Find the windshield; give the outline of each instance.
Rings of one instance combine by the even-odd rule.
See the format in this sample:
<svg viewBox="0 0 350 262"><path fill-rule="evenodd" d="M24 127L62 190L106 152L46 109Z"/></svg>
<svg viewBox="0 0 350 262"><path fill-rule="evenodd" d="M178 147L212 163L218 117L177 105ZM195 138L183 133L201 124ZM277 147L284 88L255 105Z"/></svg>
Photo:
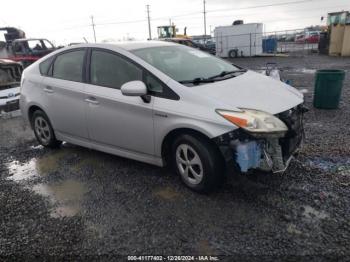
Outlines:
<svg viewBox="0 0 350 262"><path fill-rule="evenodd" d="M40 40L29 40L27 41L29 49L34 50L45 50L47 49Z"/></svg>
<svg viewBox="0 0 350 262"><path fill-rule="evenodd" d="M170 77L179 82L201 78L202 79L206 79L220 74L223 72L228 72L238 70L238 68L223 60L216 57L195 49L183 46L165 46L161 47L157 47L134 50L133 53Z"/></svg>

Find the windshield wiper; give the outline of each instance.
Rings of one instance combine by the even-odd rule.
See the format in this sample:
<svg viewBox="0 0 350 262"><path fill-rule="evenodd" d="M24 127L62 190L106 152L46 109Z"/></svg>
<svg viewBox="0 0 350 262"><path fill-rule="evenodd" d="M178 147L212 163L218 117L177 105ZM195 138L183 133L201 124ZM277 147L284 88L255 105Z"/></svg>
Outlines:
<svg viewBox="0 0 350 262"><path fill-rule="evenodd" d="M224 71L217 75L207 78L201 78L199 77L192 80L185 80L179 81L179 83L184 84L191 84L198 85L201 83L212 83L220 80L216 80L216 78L220 78L230 74L238 73L242 72L246 72L248 70L244 69L239 69L241 70L228 71Z"/></svg>
<svg viewBox="0 0 350 262"><path fill-rule="evenodd" d="M206 79L211 80L216 78L223 77L227 75L234 74L234 73L247 72L247 70L245 69L238 69L240 70L228 71L224 71L217 75L215 75Z"/></svg>
<svg viewBox="0 0 350 262"><path fill-rule="evenodd" d="M179 81L179 83L184 84L192 84L197 85L201 83L211 83L216 82L212 79L200 78L196 78L192 80L185 80Z"/></svg>

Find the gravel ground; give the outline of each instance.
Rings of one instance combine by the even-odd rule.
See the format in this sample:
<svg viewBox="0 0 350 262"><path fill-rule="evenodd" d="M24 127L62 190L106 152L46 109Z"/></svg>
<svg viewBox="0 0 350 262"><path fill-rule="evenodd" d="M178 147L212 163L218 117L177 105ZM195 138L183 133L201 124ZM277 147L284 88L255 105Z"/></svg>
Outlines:
<svg viewBox="0 0 350 262"><path fill-rule="evenodd" d="M58 150L51 150L38 146L31 131L19 117L0 120L0 260L8 260L36 258L41 260L71 258L75 260L110 260L120 255L220 255L220 260L237 261L287 260L292 261L349 261L350 253L350 119L350 59L312 55L304 57L235 59L234 63L253 69L259 69L269 62L276 62L283 71L283 77L292 81L297 88L310 90L306 97L306 103L310 110L305 119L306 139L304 146L285 174L271 175L258 173L247 176L232 175L222 189L209 195L202 195L191 192L182 185L177 178L164 169L67 144ZM315 110L312 105L314 70L321 68L340 68L348 70L340 110Z"/></svg>

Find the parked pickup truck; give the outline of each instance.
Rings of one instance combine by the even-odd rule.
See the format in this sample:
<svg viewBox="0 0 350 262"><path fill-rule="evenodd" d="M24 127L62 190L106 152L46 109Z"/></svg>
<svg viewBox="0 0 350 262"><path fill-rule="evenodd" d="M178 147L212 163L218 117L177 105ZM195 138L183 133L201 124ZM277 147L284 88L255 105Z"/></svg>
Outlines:
<svg viewBox="0 0 350 262"><path fill-rule="evenodd" d="M23 67L26 67L39 59L44 56L50 53L56 49L52 43L46 39L17 39L11 42L11 49L9 53L9 59L22 63Z"/></svg>

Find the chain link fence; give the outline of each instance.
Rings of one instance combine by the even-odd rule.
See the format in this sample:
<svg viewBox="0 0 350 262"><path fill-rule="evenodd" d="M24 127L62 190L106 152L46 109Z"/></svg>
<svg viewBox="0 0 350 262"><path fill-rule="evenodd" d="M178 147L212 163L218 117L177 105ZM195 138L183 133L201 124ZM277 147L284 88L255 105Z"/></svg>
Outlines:
<svg viewBox="0 0 350 262"><path fill-rule="evenodd" d="M240 34L225 35L218 32L215 33L216 51L217 55L223 57L243 57L248 56L271 55L288 54L292 53L297 54L305 54L318 52L318 47L320 39L320 31L306 31L303 29L295 29L293 30L289 30L269 32L259 33L259 32Z"/></svg>

